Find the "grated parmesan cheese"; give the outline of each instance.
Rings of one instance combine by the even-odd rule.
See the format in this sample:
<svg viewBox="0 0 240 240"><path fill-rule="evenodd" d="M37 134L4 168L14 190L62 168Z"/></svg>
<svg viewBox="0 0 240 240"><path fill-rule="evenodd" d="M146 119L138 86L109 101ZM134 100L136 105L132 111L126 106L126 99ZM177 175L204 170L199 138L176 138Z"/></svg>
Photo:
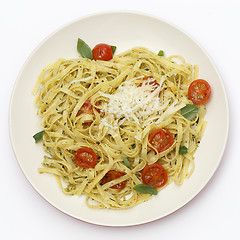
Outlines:
<svg viewBox="0 0 240 240"><path fill-rule="evenodd" d="M174 113L179 110L182 106L177 105L178 101L177 99L170 105L171 96L165 96L164 104L159 98L159 94L163 88L162 85L164 79L163 77L161 82L157 88L150 84L154 79L145 80L141 86L141 87L132 80L124 82L123 84L118 87L114 94L107 94L100 92L101 95L109 100L108 102L103 105L102 110L107 113L114 116L114 118L102 119L101 125L113 129L122 124L127 120L130 121L134 121L138 125L143 125L144 121L148 123L152 120L156 119L156 113L161 120L162 121L169 115ZM150 116L154 115L154 117Z"/></svg>
<svg viewBox="0 0 240 240"><path fill-rule="evenodd" d="M109 99L108 103L104 105L102 110L111 114L114 114L117 119L121 119L126 120L134 121L138 124L140 124L147 119L151 115L162 108L162 104L160 103L158 95L161 90L161 85L156 89L152 93L154 86L148 83L153 79L146 81L145 80L141 87L137 85L132 81L128 81L123 85L119 86L118 90L113 94L109 94L99 93L103 96Z"/></svg>

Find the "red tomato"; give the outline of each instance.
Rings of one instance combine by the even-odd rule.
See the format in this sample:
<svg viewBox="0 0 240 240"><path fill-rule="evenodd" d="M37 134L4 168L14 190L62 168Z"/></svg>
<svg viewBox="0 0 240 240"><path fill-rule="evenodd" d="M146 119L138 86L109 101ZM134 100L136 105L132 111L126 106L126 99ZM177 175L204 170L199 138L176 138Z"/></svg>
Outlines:
<svg viewBox="0 0 240 240"><path fill-rule="evenodd" d="M196 79L198 80L194 80L190 85L188 89L188 97L194 104L199 105L204 104L209 100L211 93L211 88L208 82L202 79Z"/></svg>
<svg viewBox="0 0 240 240"><path fill-rule="evenodd" d="M85 147L83 148L78 149L75 155L75 162L79 167L86 168L94 168L97 162L97 156L95 152L92 149Z"/></svg>
<svg viewBox="0 0 240 240"><path fill-rule="evenodd" d="M150 92L153 92L157 87L158 89L159 85L156 80L154 80L150 75L149 77L145 77L144 76L143 81L145 80L149 80L149 85L152 85L153 86L153 90ZM139 86L140 87L144 84L142 83L140 83ZM152 78L152 82L151 80Z"/></svg>
<svg viewBox="0 0 240 240"><path fill-rule="evenodd" d="M165 185L168 179L167 173L163 166L157 163L152 163L154 164L146 165L144 168L142 172L142 179L143 183L154 187L157 188L161 187Z"/></svg>
<svg viewBox="0 0 240 240"><path fill-rule="evenodd" d="M113 58L113 54L112 47L110 45L101 43L101 44L96 45L93 49L92 51L93 55L93 59L95 60L99 60L108 61L112 59Z"/></svg>
<svg viewBox="0 0 240 240"><path fill-rule="evenodd" d="M77 113L76 117L77 116L78 116L82 114L92 114L92 115L94 114L93 107L90 101L91 100L86 100L85 102ZM84 122L85 125L91 125L92 123L92 121L88 121L90 122ZM96 108L96 109L100 114L100 109ZM96 103L97 106L100 104Z"/></svg>
<svg viewBox="0 0 240 240"><path fill-rule="evenodd" d="M78 116L82 114L94 114L93 109L93 107L90 101L91 100L86 100L85 102L80 109L77 114L77 116Z"/></svg>
<svg viewBox="0 0 240 240"><path fill-rule="evenodd" d="M174 137L173 136L168 130L162 129L155 129L149 136L149 142L153 147L157 149L158 153L160 153L166 150L173 145L174 141ZM152 150L154 150L153 148Z"/></svg>
<svg viewBox="0 0 240 240"><path fill-rule="evenodd" d="M110 170L110 172L109 170L103 178L102 177L101 183L104 184L120 177L124 175L124 173L114 170ZM112 186L111 188L114 189L121 189L125 188L126 184L126 181L124 181L122 182Z"/></svg>

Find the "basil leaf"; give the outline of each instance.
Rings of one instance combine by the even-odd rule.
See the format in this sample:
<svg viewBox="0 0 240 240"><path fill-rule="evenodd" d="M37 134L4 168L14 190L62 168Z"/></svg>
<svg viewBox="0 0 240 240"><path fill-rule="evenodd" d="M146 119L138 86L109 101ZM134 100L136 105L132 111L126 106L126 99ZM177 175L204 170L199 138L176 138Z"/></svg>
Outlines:
<svg viewBox="0 0 240 240"><path fill-rule="evenodd" d="M139 184L137 185L133 188L133 189L138 192L141 193L149 194L153 195L157 195L158 191L152 186L144 184Z"/></svg>
<svg viewBox="0 0 240 240"><path fill-rule="evenodd" d="M39 132L34 135L33 138L35 139L35 143L36 143L42 139L43 135L45 132L44 130L43 130Z"/></svg>
<svg viewBox="0 0 240 240"><path fill-rule="evenodd" d="M182 155L186 154L188 152L188 148L185 146L180 146L179 150L179 154Z"/></svg>
<svg viewBox="0 0 240 240"><path fill-rule="evenodd" d="M117 47L116 46L112 46L111 45L113 56L115 52Z"/></svg>
<svg viewBox="0 0 240 240"><path fill-rule="evenodd" d="M164 56L164 52L165 51L161 50L158 52L158 56Z"/></svg>
<svg viewBox="0 0 240 240"><path fill-rule="evenodd" d="M124 164L128 167L131 167L132 165L130 161L125 157L123 157Z"/></svg>
<svg viewBox="0 0 240 240"><path fill-rule="evenodd" d="M197 106L193 104L188 104L179 111L181 111L181 115L185 117L186 119L191 120L195 117L199 110Z"/></svg>
<svg viewBox="0 0 240 240"><path fill-rule="evenodd" d="M82 40L79 38L78 37L77 49L80 54L83 58L88 58L92 60L93 58L92 51L90 47Z"/></svg>

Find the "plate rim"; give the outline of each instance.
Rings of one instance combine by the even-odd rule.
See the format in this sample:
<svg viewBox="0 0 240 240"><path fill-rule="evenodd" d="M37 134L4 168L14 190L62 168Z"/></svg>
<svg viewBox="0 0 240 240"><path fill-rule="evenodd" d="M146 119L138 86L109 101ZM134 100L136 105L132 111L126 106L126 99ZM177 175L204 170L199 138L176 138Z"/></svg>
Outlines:
<svg viewBox="0 0 240 240"><path fill-rule="evenodd" d="M109 226L131 226L140 225L158 220L170 215L182 208L196 197L204 189L216 172L223 157L226 147L229 135L229 104L223 80L220 73L212 59L200 43L188 33L180 27L170 22L163 18L151 14L135 11L113 10L115 11L103 11L95 13L88 14L75 19L59 27L54 31L37 44L37 46L32 50L30 54L25 61L21 68L21 69L16 78L13 87L9 105L8 119L10 138L13 151L18 164L24 175L30 184L34 189L43 199L49 203L54 207L67 215L84 222L89 223L96 225ZM223 148L219 156L220 156L217 163L212 171L212 173L205 181L201 188L196 191L194 195L183 204L179 208L179 206L169 213L163 216L154 219L133 224L123 225L116 224L108 225L103 224L92 221L86 221L71 215L59 208L55 206L49 200L45 198L39 190L35 188L34 184L29 180L25 171L18 159L15 143L13 137L13 129L11 128L12 118L12 112L14 97L17 87L25 68L29 63L33 55L37 52L40 47L59 31L63 30L68 27L77 22L90 18L107 14L128 14L141 16L151 18L155 20L163 22L165 24L172 26L176 30L181 32L194 42L203 52L207 57L211 63L220 80L221 87L223 91L224 97L224 101L226 104L226 121L225 138L223 142Z"/></svg>

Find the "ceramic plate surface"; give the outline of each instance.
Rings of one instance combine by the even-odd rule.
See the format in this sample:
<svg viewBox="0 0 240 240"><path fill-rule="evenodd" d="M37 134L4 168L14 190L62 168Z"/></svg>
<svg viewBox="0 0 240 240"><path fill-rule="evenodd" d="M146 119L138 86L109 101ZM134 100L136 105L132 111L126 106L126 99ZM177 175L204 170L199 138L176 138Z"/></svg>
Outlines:
<svg viewBox="0 0 240 240"><path fill-rule="evenodd" d="M107 226L128 226L146 223L167 216L183 206L199 193L215 172L220 161L225 147L228 133L228 104L222 80L213 63L205 52L193 39L173 25L154 17L137 13L112 12L93 15L82 18L67 25L58 30L46 39L38 46L25 63L15 84L10 105L10 131L13 147L20 166L28 180L39 193L51 204L63 212L73 217L90 223ZM161 191L149 201L127 210L112 210L106 209L94 210L87 207L84 196L66 196L60 190L53 176L46 174L39 174L38 169L43 161L44 151L41 144L35 144L32 137L36 132L41 131L41 119L36 115L35 98L31 93L40 72L45 66L60 58L79 58L76 46L78 37L84 40L92 47L101 42L117 46L117 54L136 46L142 46L156 52L163 48L165 55L180 54L189 62L200 66L200 77L207 80L211 84L212 90L212 96L207 105L206 119L208 123L203 139L195 155L195 169L191 177L185 181L181 187L172 183Z"/></svg>

